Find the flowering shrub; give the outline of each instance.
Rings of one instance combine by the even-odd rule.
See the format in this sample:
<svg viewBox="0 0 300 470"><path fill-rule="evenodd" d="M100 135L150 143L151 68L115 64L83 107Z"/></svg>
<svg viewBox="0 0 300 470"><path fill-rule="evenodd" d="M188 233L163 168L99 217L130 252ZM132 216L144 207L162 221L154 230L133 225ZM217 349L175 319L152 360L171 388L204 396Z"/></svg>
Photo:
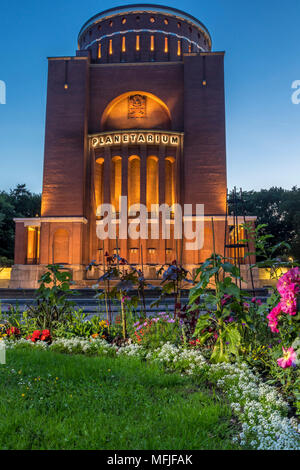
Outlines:
<svg viewBox="0 0 300 470"><path fill-rule="evenodd" d="M29 335L26 339L31 341L34 343L38 341L43 341L46 343L51 343L52 339L50 331L47 329L41 331L40 330L36 330L31 334L33 335Z"/></svg>
<svg viewBox="0 0 300 470"><path fill-rule="evenodd" d="M269 327L273 333L280 334L284 343L290 342L299 335L299 320L297 299L300 292L300 269L297 267L290 270L280 278L277 284L277 289L280 295L279 303L275 306L267 316L269 323ZM277 360L277 364L284 369L291 367L296 365L296 352L290 345L286 350L283 346L283 356Z"/></svg>
<svg viewBox="0 0 300 470"><path fill-rule="evenodd" d="M147 318L144 320L136 322L133 326L134 327L134 331L132 339L136 342L143 345L145 347L157 347L161 344L169 341L177 345L181 341L180 334L181 332L180 323L178 319L171 318L166 312L160 312L157 317L151 318Z"/></svg>
<svg viewBox="0 0 300 470"><path fill-rule="evenodd" d="M7 337L19 337L21 333L21 331L16 327L12 327L14 326L10 327L6 330L6 333Z"/></svg>

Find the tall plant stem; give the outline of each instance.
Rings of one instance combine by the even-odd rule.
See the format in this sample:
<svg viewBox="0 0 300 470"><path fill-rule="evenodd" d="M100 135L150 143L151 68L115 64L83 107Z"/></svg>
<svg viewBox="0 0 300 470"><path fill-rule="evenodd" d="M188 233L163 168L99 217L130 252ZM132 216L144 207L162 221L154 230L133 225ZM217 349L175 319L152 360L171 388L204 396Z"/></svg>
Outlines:
<svg viewBox="0 0 300 470"><path fill-rule="evenodd" d="M144 285L143 285L141 290L143 302L144 316L145 319L146 317L146 305L145 298ZM144 272L143 255L143 246L142 243L140 247L141 260L142 276L144 281Z"/></svg>
<svg viewBox="0 0 300 470"><path fill-rule="evenodd" d="M213 259L214 269L216 266L216 257L215 240L214 221L213 216L211 219L212 228L213 246ZM214 276L215 278L215 290L217 298L219 298L219 274L217 271ZM221 300L219 299L217 303L217 310L221 312L222 310Z"/></svg>

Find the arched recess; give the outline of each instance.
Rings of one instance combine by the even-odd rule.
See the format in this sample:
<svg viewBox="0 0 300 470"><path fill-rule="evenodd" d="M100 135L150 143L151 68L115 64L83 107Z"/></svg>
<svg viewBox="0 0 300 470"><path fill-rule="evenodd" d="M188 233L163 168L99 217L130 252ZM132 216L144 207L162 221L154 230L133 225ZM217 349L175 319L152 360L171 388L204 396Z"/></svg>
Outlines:
<svg viewBox="0 0 300 470"><path fill-rule="evenodd" d="M176 201L176 186L175 165L175 158L173 157L167 157L165 160L165 203L171 207Z"/></svg>
<svg viewBox="0 0 300 470"><path fill-rule="evenodd" d="M119 212L119 198L121 197L122 193L122 159L120 156L116 156L112 158L111 184L111 203L115 210L115 212Z"/></svg>
<svg viewBox="0 0 300 470"><path fill-rule="evenodd" d="M131 155L128 160L128 209L134 204L140 204L140 157L136 155Z"/></svg>
<svg viewBox="0 0 300 470"><path fill-rule="evenodd" d="M111 101L106 107L101 119L101 130L104 131L126 129L154 129L171 130L171 115L168 107L160 98L153 94L143 91L130 91L120 95Z"/></svg>
<svg viewBox="0 0 300 470"><path fill-rule="evenodd" d="M158 157L154 156L148 156L147 161L147 173L146 196L146 203L148 212L151 212L151 204L159 204L159 184L158 180L159 176L158 172L159 168L159 163Z"/></svg>
<svg viewBox="0 0 300 470"><path fill-rule="evenodd" d="M69 264L69 234L67 230L65 229L57 229L54 234L53 239L53 263L56 264Z"/></svg>
<svg viewBox="0 0 300 470"><path fill-rule="evenodd" d="M98 208L102 203L103 205L103 177L104 171L103 173L104 167L104 158L101 157L96 160L95 165L95 180L94 184L95 188L95 198L96 208Z"/></svg>

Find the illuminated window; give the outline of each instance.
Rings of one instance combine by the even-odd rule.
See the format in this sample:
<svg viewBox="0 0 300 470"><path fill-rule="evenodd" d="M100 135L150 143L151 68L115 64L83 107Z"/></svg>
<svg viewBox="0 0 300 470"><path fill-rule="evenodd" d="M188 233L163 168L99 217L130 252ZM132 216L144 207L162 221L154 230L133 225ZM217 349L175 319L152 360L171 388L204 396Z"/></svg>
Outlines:
<svg viewBox="0 0 300 470"><path fill-rule="evenodd" d="M148 250L149 254L154 254L156 251L156 249L154 248L149 248Z"/></svg>
<svg viewBox="0 0 300 470"><path fill-rule="evenodd" d="M140 157L134 155L129 158L128 167L128 208L135 204L140 204Z"/></svg>
<svg viewBox="0 0 300 470"><path fill-rule="evenodd" d="M150 50L153 51L154 51L154 37L155 36L151 35L150 40Z"/></svg>
<svg viewBox="0 0 300 470"><path fill-rule="evenodd" d="M98 208L102 203L103 205L103 186L104 166L104 159L100 157L96 160L95 167L94 183L95 191L95 198L96 208Z"/></svg>
<svg viewBox="0 0 300 470"><path fill-rule="evenodd" d="M155 22L155 18L153 17L151 17L150 20L151 23L154 23Z"/></svg>
<svg viewBox="0 0 300 470"><path fill-rule="evenodd" d="M167 53L168 53L168 39L169 38L165 37L164 44L164 52Z"/></svg>
<svg viewBox="0 0 300 470"><path fill-rule="evenodd" d="M136 37L136 51L139 51L140 49L140 37L138 34Z"/></svg>
<svg viewBox="0 0 300 470"><path fill-rule="evenodd" d="M123 18L122 20L122 24L125 24L126 22L126 18Z"/></svg>
<svg viewBox="0 0 300 470"><path fill-rule="evenodd" d="M177 24L178 29L179 28L181 28L181 23L179 21Z"/></svg>
<svg viewBox="0 0 300 470"><path fill-rule="evenodd" d="M169 22L168 19L164 19L164 24L167 25L168 25Z"/></svg>
<svg viewBox="0 0 300 470"><path fill-rule="evenodd" d="M114 26L113 25L113 21L110 21L109 24L110 27Z"/></svg>
<svg viewBox="0 0 300 470"><path fill-rule="evenodd" d="M117 157L113 157L112 162L111 185L111 203L114 208L115 208L115 212L119 212L119 199L122 193L122 158L119 156L115 156Z"/></svg>
<svg viewBox="0 0 300 470"><path fill-rule="evenodd" d="M122 52L125 53L126 51L126 39L124 35L122 38Z"/></svg>
<svg viewBox="0 0 300 470"><path fill-rule="evenodd" d="M112 55L113 53L112 43L112 39L110 39L109 42L109 55Z"/></svg>
<svg viewBox="0 0 300 470"><path fill-rule="evenodd" d="M167 157L165 160L165 203L171 207L175 202L175 159L172 157Z"/></svg>
<svg viewBox="0 0 300 470"><path fill-rule="evenodd" d="M177 53L178 56L181 56L181 42L182 41L178 40Z"/></svg>
<svg viewBox="0 0 300 470"><path fill-rule="evenodd" d="M99 43L98 46L98 59L101 59L101 43Z"/></svg>
<svg viewBox="0 0 300 470"><path fill-rule="evenodd" d="M40 231L38 227L27 227L27 264L38 264L39 260L39 253L40 235Z"/></svg>
<svg viewBox="0 0 300 470"><path fill-rule="evenodd" d="M188 52L191 53L192 51L192 46L189 42L188 48Z"/></svg>
<svg viewBox="0 0 300 470"><path fill-rule="evenodd" d="M158 158L155 156L149 156L147 159L147 168L146 191L146 203L148 212L151 212L151 204L158 204L159 200L159 194L158 171Z"/></svg>

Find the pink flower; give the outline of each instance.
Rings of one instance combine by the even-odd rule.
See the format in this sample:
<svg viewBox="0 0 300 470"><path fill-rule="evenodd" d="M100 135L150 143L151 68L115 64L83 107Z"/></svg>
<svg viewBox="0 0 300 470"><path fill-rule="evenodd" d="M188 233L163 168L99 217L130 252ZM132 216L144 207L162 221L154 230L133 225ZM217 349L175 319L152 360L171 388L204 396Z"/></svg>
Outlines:
<svg viewBox="0 0 300 470"><path fill-rule="evenodd" d="M232 298L232 296L227 294L225 294L221 300L221 305L223 306L227 304Z"/></svg>
<svg viewBox="0 0 300 470"><path fill-rule="evenodd" d="M293 291L296 293L300 292L299 291L300 281L300 269L297 267L290 270L280 278L277 284L277 289L280 294L283 295L288 291L292 290L294 288L290 286L293 284L298 288L297 292Z"/></svg>
<svg viewBox="0 0 300 470"><path fill-rule="evenodd" d="M297 314L297 301L296 297L293 292L288 292L283 295L280 302L281 308L283 312L292 316Z"/></svg>
<svg viewBox="0 0 300 470"><path fill-rule="evenodd" d="M296 353L292 347L291 347L286 350L283 347L283 357L278 359L277 361L278 365L284 369L293 366L293 368L296 364Z"/></svg>
<svg viewBox="0 0 300 470"><path fill-rule="evenodd" d="M279 333L279 331L277 327L278 325L278 318L279 316L282 312L281 308L281 304L279 303L276 307L272 309L272 310L267 316L267 317L269 321L268 325L273 333Z"/></svg>

